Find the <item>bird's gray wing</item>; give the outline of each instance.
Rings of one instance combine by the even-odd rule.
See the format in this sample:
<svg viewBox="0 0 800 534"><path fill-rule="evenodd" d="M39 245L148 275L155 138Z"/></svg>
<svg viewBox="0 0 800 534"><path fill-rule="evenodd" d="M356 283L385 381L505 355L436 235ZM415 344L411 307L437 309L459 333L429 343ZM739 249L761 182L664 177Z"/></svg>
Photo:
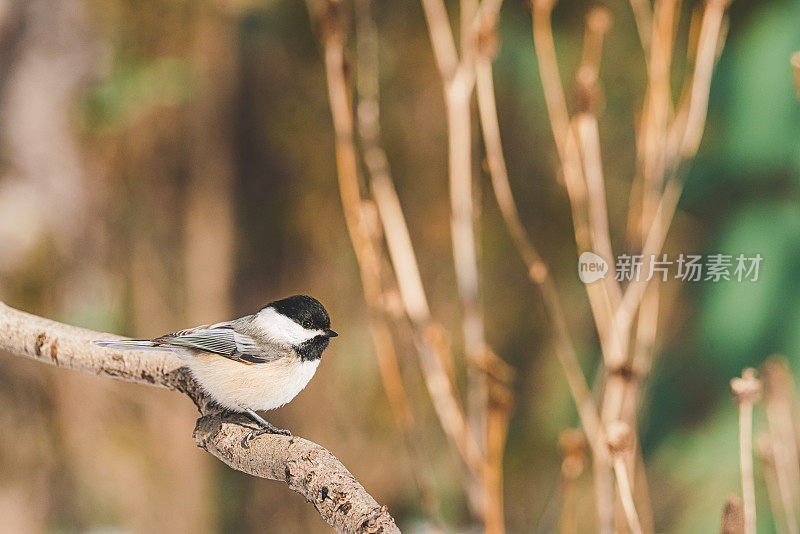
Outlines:
<svg viewBox="0 0 800 534"><path fill-rule="evenodd" d="M208 352L220 355L242 363L266 363L280 357L282 351L276 350L270 350L269 346L264 347L240 328L237 321L202 326L169 334L152 340L156 346L186 348Z"/></svg>

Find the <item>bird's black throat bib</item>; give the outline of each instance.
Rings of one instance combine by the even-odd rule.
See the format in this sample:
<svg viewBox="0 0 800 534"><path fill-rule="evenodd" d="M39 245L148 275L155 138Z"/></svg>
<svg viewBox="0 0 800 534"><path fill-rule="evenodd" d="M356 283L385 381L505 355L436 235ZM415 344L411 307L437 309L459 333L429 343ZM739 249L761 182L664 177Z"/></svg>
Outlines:
<svg viewBox="0 0 800 534"><path fill-rule="evenodd" d="M323 352L329 343L329 338L325 336L318 336L293 347L302 361L311 361L320 359Z"/></svg>

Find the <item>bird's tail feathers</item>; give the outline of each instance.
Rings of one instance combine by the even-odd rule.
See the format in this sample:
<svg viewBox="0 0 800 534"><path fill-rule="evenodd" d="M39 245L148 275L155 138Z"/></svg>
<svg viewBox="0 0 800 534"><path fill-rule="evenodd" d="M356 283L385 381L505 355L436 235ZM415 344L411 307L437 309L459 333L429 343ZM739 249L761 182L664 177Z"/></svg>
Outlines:
<svg viewBox="0 0 800 534"><path fill-rule="evenodd" d="M99 346L121 350L157 350L164 351L165 347L156 346L156 344L149 340L138 340L130 339L128 340L103 340L93 341L93 343Z"/></svg>

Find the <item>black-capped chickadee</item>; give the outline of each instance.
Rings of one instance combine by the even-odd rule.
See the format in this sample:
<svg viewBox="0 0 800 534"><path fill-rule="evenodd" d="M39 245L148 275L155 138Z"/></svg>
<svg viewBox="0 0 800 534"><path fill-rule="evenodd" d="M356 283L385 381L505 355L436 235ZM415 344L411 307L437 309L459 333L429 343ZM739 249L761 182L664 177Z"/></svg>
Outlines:
<svg viewBox="0 0 800 534"><path fill-rule="evenodd" d="M94 341L99 345L118 349L159 350L173 352L186 363L192 375L201 386L221 407L235 412L246 413L259 424L260 428L249 433L244 443L266 432L291 435L288 430L278 429L254 412L260 410L272 410L289 402L304 388L313 376L330 338L339 335L330 328L330 318L322 304L314 298L303 295L296 295L271 302L254 314L230 321L201 326L169 334L150 340L130 340Z"/></svg>

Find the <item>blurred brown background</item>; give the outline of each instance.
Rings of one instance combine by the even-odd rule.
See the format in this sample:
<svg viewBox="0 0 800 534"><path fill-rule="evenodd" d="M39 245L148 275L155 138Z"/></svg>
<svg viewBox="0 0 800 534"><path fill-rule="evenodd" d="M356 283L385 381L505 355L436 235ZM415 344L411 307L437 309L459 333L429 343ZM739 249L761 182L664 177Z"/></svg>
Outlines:
<svg viewBox="0 0 800 534"><path fill-rule="evenodd" d="M272 299L305 292L324 302L340 335L325 355L316 377L292 404L269 415L271 422L330 448L380 502L388 504L403 530L426 529L400 432L395 428L379 378L354 256L344 225L335 177L333 137L320 48L305 5L298 1L196 0L0 0L0 298L14 307L77 325L141 338L250 313ZM760 282L669 285L657 360L647 390L641 430L658 532L708 532L716 528L724 496L739 487L735 411L727 396L728 379L774 352L784 353L800 369L800 246L800 110L793 94L788 56L799 47L800 2L778 0L732 4L728 40L712 86L708 126L666 250L677 253L763 254ZM78 374L0 355L0 515L6 532L328 532L312 508L284 486L234 472L195 447L190 435L197 415L189 400L173 394ZM487 181L483 176L480 239L484 307L490 344L517 372L516 397L505 461L505 505L509 532L553 532L558 518L559 431L577 422L560 368L549 350L548 324L501 220ZM441 89L421 8L416 2L376 2L381 48L381 106L385 145L435 313L459 332L450 244L446 173L446 134ZM555 179L557 163L531 43L528 7L512 0L501 9L501 47L494 67L499 116L511 180L525 223L551 264L589 377L599 356L589 310L575 273L576 256L566 195ZM613 237L621 237L634 158L633 127L644 89L644 65L628 3L607 1L614 19L600 72L606 98L600 122ZM419 379L410 350L399 354L420 419L419 446L431 464L446 526L455 530L471 526L455 467ZM554 28L565 81L578 65L586 5L564 0L554 10ZM766 513L759 518L768 532L773 526ZM680 31L687 34L689 2Z"/></svg>

